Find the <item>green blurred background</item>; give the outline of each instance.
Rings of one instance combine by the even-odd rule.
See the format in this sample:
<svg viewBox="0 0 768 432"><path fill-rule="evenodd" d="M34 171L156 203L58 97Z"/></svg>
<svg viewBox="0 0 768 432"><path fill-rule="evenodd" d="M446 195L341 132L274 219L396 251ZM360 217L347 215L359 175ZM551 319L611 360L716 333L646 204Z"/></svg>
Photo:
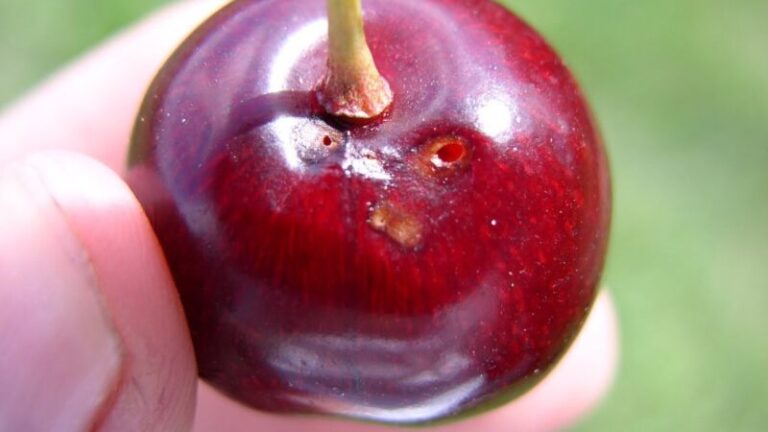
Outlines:
<svg viewBox="0 0 768 432"><path fill-rule="evenodd" d="M598 117L611 155L615 186L615 205L612 245L605 281L616 297L621 322L622 362L616 385L601 408L574 429L592 431L768 431L768 0L549 0L505 0L538 29L558 48L582 83ZM0 0L0 107L7 104L63 64L111 34L163 4L164 0Z"/></svg>

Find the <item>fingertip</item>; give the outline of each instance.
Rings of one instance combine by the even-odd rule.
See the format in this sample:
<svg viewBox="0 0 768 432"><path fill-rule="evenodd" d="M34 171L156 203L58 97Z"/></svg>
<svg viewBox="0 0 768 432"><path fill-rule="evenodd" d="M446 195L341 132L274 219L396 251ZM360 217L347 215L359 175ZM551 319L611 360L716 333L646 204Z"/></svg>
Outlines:
<svg viewBox="0 0 768 432"><path fill-rule="evenodd" d="M86 253L71 232L67 222L34 172L26 165L18 164L0 173L0 292L0 423L0 430L38 431L51 430L86 430L93 425L95 415L102 410L120 379L124 361L122 340L103 302Z"/></svg>
<svg viewBox="0 0 768 432"><path fill-rule="evenodd" d="M119 342L119 364L113 380L92 392L91 397L101 400L98 409L90 411L93 426L103 430L188 430L193 416L196 384L194 358L180 305L160 249L141 208L127 187L114 172L90 158L63 152L49 152L32 155L16 166L15 171L24 173L26 184L32 184L30 215L45 215L45 223L31 226L27 236L39 236L49 219L54 218L80 258L73 261L71 256L52 271L46 287L48 291L67 288L67 294L82 288L82 283L75 283L72 287L60 287L55 279L62 270L90 276L90 290L98 302L114 339ZM28 256L35 251L22 249L21 256L31 267L15 274L22 279L33 276L33 266L40 257ZM81 325L68 328L74 339L83 330ZM68 352L53 352L48 354L67 356ZM62 321L66 324L72 316L63 316ZM38 248L45 251L45 242Z"/></svg>

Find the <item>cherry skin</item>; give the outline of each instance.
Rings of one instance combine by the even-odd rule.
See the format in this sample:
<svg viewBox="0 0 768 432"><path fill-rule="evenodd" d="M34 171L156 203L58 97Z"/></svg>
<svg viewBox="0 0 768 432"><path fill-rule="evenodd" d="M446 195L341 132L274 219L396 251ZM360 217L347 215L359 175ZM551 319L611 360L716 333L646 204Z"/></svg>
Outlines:
<svg viewBox="0 0 768 432"><path fill-rule="evenodd" d="M223 392L255 408L274 412L323 413L391 423L421 423L489 408L517 396L541 379L570 345L593 303L606 249L610 207L609 177L603 148L578 87L557 55L536 32L500 5L484 0L365 0L365 32L377 65L391 87L394 102L380 118L368 123L348 123L324 114L314 91L326 72L326 11L322 0L252 0L234 2L209 20L180 47L153 82L137 120L129 163L129 182L142 203L164 249L186 311L201 376Z"/></svg>

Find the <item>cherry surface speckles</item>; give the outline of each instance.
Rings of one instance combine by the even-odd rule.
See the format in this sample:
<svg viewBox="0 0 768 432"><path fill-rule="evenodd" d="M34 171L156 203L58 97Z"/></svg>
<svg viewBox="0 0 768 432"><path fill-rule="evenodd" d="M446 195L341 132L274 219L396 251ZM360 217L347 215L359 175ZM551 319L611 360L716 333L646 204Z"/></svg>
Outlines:
<svg viewBox="0 0 768 432"><path fill-rule="evenodd" d="M182 298L191 329L201 376L228 394L256 408L279 412L326 413L393 423L425 422L488 406L521 393L551 368L578 331L593 301L605 253L610 210L608 173L603 149L578 88L558 57L534 31L499 5L485 0L365 0L364 7L368 40L377 65L393 90L394 102L381 120L365 125L343 124L323 115L313 91L325 72L325 16L323 0L255 0L234 2L202 26L171 58L150 89L134 132L129 180L158 234Z"/></svg>

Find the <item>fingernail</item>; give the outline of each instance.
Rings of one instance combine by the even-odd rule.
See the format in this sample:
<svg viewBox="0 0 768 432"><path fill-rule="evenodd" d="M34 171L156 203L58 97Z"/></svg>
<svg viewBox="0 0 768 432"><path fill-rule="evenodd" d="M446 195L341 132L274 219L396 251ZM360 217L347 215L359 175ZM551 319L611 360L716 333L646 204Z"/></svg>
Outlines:
<svg viewBox="0 0 768 432"><path fill-rule="evenodd" d="M68 225L66 216L60 209L38 170L27 164L15 164L0 172L0 430L19 431L46 431L91 430L119 382L122 367L121 342L101 297L97 278L86 251Z"/></svg>

